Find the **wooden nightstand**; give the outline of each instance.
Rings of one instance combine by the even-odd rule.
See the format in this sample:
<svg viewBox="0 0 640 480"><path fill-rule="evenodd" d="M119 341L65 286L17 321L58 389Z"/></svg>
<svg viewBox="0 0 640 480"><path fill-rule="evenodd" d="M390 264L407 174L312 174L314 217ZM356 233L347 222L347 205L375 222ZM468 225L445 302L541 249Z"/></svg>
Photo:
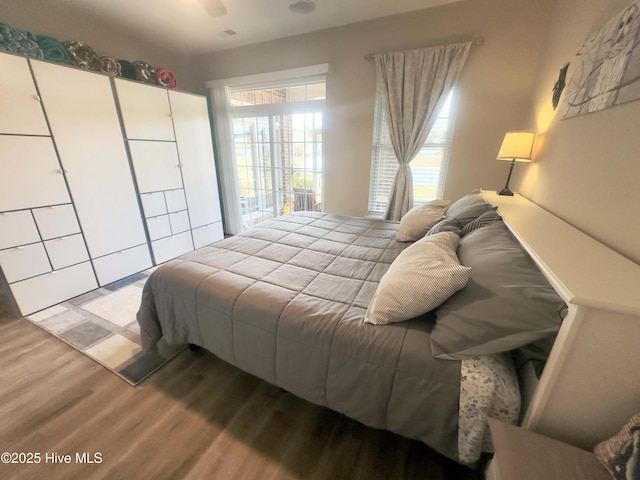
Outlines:
<svg viewBox="0 0 640 480"><path fill-rule="evenodd" d="M612 480L611 476L593 453L570 445L560 441L490 418L489 423L495 447L495 454L487 469L486 478L491 480Z"/></svg>

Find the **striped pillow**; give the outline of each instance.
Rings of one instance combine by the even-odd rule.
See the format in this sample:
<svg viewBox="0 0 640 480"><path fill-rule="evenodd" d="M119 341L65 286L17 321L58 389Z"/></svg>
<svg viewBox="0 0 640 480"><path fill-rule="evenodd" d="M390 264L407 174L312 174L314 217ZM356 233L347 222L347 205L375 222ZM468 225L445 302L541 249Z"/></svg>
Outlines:
<svg viewBox="0 0 640 480"><path fill-rule="evenodd" d="M456 252L459 236L452 232L442 232L434 235L424 237L406 249L396 258L382 278L365 315L365 323L380 325L404 321L425 313L437 307L457 291L465 286L470 277L471 268L460 265Z"/></svg>

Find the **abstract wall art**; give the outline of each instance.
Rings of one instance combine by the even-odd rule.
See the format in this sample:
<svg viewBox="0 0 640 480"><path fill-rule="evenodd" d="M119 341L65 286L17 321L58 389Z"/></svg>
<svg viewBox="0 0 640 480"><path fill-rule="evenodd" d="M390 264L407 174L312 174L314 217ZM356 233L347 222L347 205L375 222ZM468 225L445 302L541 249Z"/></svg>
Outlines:
<svg viewBox="0 0 640 480"><path fill-rule="evenodd" d="M609 108L624 103L640 99L640 50L639 46L640 18L640 0L635 0L588 37L573 61L569 79L566 89L566 95L560 111L560 117L564 119Z"/></svg>

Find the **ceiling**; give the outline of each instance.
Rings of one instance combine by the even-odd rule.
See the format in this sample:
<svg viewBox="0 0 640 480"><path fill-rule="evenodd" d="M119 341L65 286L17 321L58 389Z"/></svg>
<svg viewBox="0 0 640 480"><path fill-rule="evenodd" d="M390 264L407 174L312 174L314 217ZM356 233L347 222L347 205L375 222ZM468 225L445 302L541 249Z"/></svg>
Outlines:
<svg viewBox="0 0 640 480"><path fill-rule="evenodd" d="M357 22L418 10L455 2L461 0L313 0L316 6L312 13L304 14L291 12L288 7L295 0L222 0L227 13L221 16L209 15L203 6L204 2L217 0L53 0L74 10L81 15L98 19L117 29L138 37L142 37L155 44L185 54L198 54L242 46ZM237 34L230 35L224 32L231 30Z"/></svg>

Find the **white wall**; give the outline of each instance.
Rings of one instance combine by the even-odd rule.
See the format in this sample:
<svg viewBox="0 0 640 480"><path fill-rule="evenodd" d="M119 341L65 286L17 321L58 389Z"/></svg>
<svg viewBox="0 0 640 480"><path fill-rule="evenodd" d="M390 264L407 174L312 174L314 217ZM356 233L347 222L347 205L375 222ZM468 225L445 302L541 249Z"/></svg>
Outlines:
<svg viewBox="0 0 640 480"><path fill-rule="evenodd" d="M201 56L193 60L195 84L203 87L206 81L325 63L329 63L331 69L328 77L325 134L325 211L362 216L367 214L375 86L375 67L372 61L363 59L367 53L410 49L464 40L480 34L485 44L472 49L460 82L459 104L445 194L445 198L457 198L479 187L498 189L504 185L508 164L495 160L505 130L523 129L547 20L548 0L468 0L450 5L356 24Z"/></svg>
<svg viewBox="0 0 640 480"><path fill-rule="evenodd" d="M521 178L519 187L523 194L629 258L640 263L640 192L637 185L640 180L640 101L625 104L606 110L568 119L560 120L551 105L551 92L561 67L572 60L591 31L596 29L629 4L631 0L600 0L596 2L585 2L581 0L555 0L551 13L544 54L535 85L529 126L541 132L536 153L536 162L529 167Z"/></svg>

